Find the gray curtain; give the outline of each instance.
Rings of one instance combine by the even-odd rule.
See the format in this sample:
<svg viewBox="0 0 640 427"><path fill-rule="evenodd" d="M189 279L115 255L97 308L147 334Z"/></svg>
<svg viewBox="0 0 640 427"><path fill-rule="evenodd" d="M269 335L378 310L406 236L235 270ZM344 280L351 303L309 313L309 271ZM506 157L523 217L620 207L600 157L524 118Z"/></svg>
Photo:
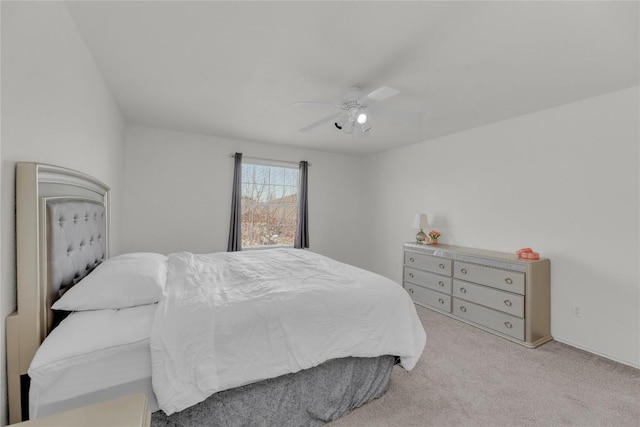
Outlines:
<svg viewBox="0 0 640 427"><path fill-rule="evenodd" d="M309 248L308 217L308 161L301 161L299 166L298 203L298 214L296 234L294 248Z"/></svg>
<svg viewBox="0 0 640 427"><path fill-rule="evenodd" d="M230 220L229 235L227 251L239 251L242 249L241 244L241 204L242 182L242 153L235 153L234 158L234 171L232 193L231 213Z"/></svg>

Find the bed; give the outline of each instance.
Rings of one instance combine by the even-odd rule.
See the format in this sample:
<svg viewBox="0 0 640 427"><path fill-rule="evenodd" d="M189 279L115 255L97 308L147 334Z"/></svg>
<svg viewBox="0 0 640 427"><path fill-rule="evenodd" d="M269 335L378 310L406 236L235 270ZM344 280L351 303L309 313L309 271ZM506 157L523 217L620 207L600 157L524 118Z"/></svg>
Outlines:
<svg viewBox="0 0 640 427"><path fill-rule="evenodd" d="M307 251L291 249L209 254L176 253L168 255L145 253L108 256L109 188L94 178L59 167L21 162L17 167L18 310L7 319L8 370L11 423L27 416L37 417L131 393L145 393L153 413L152 425L319 425L337 418L386 392L394 364L410 370L420 357L426 338L410 299L397 284L374 274ZM62 321L53 315L70 313Z"/></svg>

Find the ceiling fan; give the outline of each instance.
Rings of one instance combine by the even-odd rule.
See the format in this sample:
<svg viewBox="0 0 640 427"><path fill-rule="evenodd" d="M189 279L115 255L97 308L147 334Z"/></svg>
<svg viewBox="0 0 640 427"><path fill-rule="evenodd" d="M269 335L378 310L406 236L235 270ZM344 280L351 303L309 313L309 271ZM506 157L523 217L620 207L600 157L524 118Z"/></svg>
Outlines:
<svg viewBox="0 0 640 427"><path fill-rule="evenodd" d="M349 89L342 98L342 102L338 104L319 102L298 102L293 105L298 106L327 106L341 109L342 111L323 118L300 129L299 132L307 132L325 123L332 121L336 128L346 133L361 136L367 136L372 127L370 119L372 115L411 120L418 120L424 117L424 113L403 110L393 109L376 105L380 102L396 95L401 92L391 87L383 86L367 94L359 86L354 86Z"/></svg>

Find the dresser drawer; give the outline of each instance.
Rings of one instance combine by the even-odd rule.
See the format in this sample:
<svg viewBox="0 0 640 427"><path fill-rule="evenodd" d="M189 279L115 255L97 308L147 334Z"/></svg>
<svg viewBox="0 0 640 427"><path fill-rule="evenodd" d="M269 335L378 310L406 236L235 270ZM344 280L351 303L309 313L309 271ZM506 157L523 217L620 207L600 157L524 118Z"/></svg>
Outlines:
<svg viewBox="0 0 640 427"><path fill-rule="evenodd" d="M453 281L453 296L500 311L523 318L524 316L524 296L506 292L491 288L455 279Z"/></svg>
<svg viewBox="0 0 640 427"><path fill-rule="evenodd" d="M404 267L404 280L416 284L444 293L451 294L452 286L452 278L408 267Z"/></svg>
<svg viewBox="0 0 640 427"><path fill-rule="evenodd" d="M459 261L455 261L453 276L456 278L489 286L516 293L523 295L525 294L525 275L524 273L473 264Z"/></svg>
<svg viewBox="0 0 640 427"><path fill-rule="evenodd" d="M462 300L453 297L453 314L476 323L520 340L524 340L525 334L524 320L501 312Z"/></svg>
<svg viewBox="0 0 640 427"><path fill-rule="evenodd" d="M447 312L451 313L451 297L447 295L428 289L422 287L405 281L404 286L407 291L415 302L424 305L434 307Z"/></svg>
<svg viewBox="0 0 640 427"><path fill-rule="evenodd" d="M452 269L452 261L450 260L412 252L404 252L404 265L444 275L450 276Z"/></svg>

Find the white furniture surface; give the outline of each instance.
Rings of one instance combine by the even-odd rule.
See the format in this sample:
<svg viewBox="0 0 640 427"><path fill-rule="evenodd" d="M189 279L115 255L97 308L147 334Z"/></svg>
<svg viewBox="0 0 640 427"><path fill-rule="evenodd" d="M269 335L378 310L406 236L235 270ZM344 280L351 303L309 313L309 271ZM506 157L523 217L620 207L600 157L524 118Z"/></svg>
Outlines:
<svg viewBox="0 0 640 427"><path fill-rule="evenodd" d="M426 245L414 243L404 243L403 285L415 303L470 324L525 346L534 348L552 339L550 332L550 260L543 258L534 261L520 259L514 254L446 245Z"/></svg>
<svg viewBox="0 0 640 427"><path fill-rule="evenodd" d="M150 427L151 415L147 408L147 401L145 395L141 394L134 394L87 406L45 417L14 424L14 426L35 427L72 427L76 426L81 427L91 426L94 427Z"/></svg>

